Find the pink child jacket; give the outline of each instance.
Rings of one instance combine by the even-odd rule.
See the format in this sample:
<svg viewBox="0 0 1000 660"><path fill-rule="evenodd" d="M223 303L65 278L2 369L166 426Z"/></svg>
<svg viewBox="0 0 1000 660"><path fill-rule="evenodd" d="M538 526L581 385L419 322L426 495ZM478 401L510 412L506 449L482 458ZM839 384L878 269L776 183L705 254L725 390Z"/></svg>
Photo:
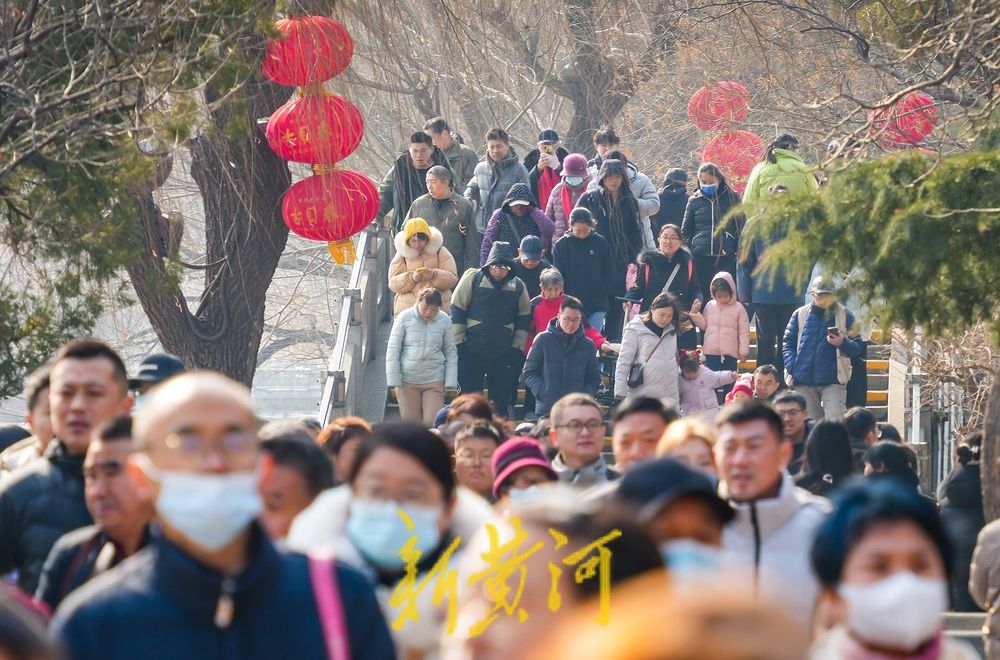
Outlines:
<svg viewBox="0 0 1000 660"><path fill-rule="evenodd" d="M714 299L707 303L700 316L696 315L691 318L698 327L704 331L703 353L707 355L743 358L749 354L750 344L750 336L749 319L745 308L737 299L735 282L728 272L720 272L713 278L713 282L722 278L728 283L733 293L729 304L721 305Z"/></svg>

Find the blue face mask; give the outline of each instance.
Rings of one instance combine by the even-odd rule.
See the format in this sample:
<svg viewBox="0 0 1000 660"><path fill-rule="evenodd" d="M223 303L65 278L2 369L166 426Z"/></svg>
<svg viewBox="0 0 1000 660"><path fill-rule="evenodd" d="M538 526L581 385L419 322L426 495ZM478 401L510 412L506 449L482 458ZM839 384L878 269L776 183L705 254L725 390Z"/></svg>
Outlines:
<svg viewBox="0 0 1000 660"><path fill-rule="evenodd" d="M665 542L660 545L660 551L670 575L679 581L684 582L706 577L718 571L721 565L719 549L690 539L679 539Z"/></svg>
<svg viewBox="0 0 1000 660"><path fill-rule="evenodd" d="M511 487L508 491L511 505L520 505L530 503L536 501L542 492L538 485L533 485L526 488L519 488Z"/></svg>
<svg viewBox="0 0 1000 660"><path fill-rule="evenodd" d="M704 195L709 196L713 196L717 193L718 189L718 184L706 185L702 184L704 185L700 185L700 189Z"/></svg>
<svg viewBox="0 0 1000 660"><path fill-rule="evenodd" d="M415 547L424 555L436 548L440 541L438 523L442 508L413 505L403 505L393 501L378 501L354 498L346 527L347 535L364 557L382 569L392 570L404 568L404 561L400 556L400 551L411 537L416 537ZM413 521L413 530L408 530L404 521L397 513L401 508Z"/></svg>
<svg viewBox="0 0 1000 660"><path fill-rule="evenodd" d="M566 176L564 179L567 185L574 188L579 186L584 182L584 177L580 176Z"/></svg>

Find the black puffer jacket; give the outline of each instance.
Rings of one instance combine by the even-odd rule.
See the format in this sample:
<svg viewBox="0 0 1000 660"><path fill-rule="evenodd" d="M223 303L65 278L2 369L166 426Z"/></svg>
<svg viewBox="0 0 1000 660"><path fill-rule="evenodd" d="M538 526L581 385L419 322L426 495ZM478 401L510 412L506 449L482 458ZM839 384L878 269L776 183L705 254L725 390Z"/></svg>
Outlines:
<svg viewBox="0 0 1000 660"><path fill-rule="evenodd" d="M84 503L83 455L68 455L61 444L56 443L45 458L36 461L18 471L0 489L0 575L18 569L18 586L27 593L34 594L45 561L55 542L65 533L92 523L92 519Z"/></svg>
<svg viewBox="0 0 1000 660"><path fill-rule="evenodd" d="M639 256L636 283L628 292L626 297L640 303L640 312L648 311L651 302L662 292L674 269L679 264L677 274L671 282L668 291L678 297L683 310L688 311L695 299L703 300L703 293L695 271L690 253L686 249L682 248L677 250L672 259L658 251L648 251Z"/></svg>
<svg viewBox="0 0 1000 660"><path fill-rule="evenodd" d="M729 210L741 204L740 196L724 184L714 197L707 197L699 190L690 197L687 203L682 226L682 236L695 256L714 256L725 255L735 257L740 234L745 220L733 218L726 221L725 235L715 235Z"/></svg>
<svg viewBox="0 0 1000 660"><path fill-rule="evenodd" d="M684 216L689 197L684 184L665 184L657 190L660 203L659 210L650 217L651 230L655 242L658 237L660 231L665 224L674 224L680 227L683 223Z"/></svg>

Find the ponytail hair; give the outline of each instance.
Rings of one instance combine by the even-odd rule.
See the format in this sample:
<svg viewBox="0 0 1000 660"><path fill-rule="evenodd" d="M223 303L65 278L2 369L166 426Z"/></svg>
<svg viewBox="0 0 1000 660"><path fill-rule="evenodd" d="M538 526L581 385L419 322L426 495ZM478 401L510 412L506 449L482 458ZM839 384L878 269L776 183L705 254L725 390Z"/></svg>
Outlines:
<svg viewBox="0 0 1000 660"><path fill-rule="evenodd" d="M773 152L775 148L788 149L794 146L798 146L799 143L797 138L790 134L786 133L777 137L768 147L764 155L764 160L771 163L776 163L777 160Z"/></svg>

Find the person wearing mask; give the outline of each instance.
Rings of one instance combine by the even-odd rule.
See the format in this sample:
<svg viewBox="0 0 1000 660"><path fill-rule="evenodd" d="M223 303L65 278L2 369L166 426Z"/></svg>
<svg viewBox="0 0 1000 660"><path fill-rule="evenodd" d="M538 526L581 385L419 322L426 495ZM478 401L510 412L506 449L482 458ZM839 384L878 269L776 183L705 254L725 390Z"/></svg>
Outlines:
<svg viewBox="0 0 1000 660"><path fill-rule="evenodd" d="M681 228L683 238L693 255L695 274L700 283L710 283L717 272L724 271L735 277L737 249L743 222L741 218L727 217L728 212L741 203L740 197L729 185L720 169L714 163L703 163L698 170L698 190L689 198Z"/></svg>
<svg viewBox="0 0 1000 660"><path fill-rule="evenodd" d="M798 474L805 454L805 443L816 422L808 417L806 398L794 391L786 390L778 395L771 404L782 420L784 439L792 445L792 457L788 465L789 474Z"/></svg>
<svg viewBox="0 0 1000 660"><path fill-rule="evenodd" d="M426 287L418 295L414 305L395 318L386 349L386 382L388 387L395 388L402 418L431 426L438 411L444 404L445 390L455 388L458 383L458 358L451 318L443 312L441 291Z"/></svg>
<svg viewBox="0 0 1000 660"><path fill-rule="evenodd" d="M697 419L686 419L682 418L670 424L667 428L656 447L656 457L669 456L682 462L693 468L698 469L710 476L714 483L718 483L718 475L715 463L714 449L716 436L715 429L704 422Z"/></svg>
<svg viewBox="0 0 1000 660"><path fill-rule="evenodd" d="M805 626L811 621L819 593L819 585L811 569L808 550L817 529L829 511L828 501L796 487L786 469L792 455L792 446L783 436L782 420L770 406L756 401L734 403L724 408L717 420L718 435L714 452L722 481L719 492L736 509L736 516L723 533L723 552L739 569L747 585L753 585L758 595L781 604Z"/></svg>
<svg viewBox="0 0 1000 660"><path fill-rule="evenodd" d="M680 379L679 384L679 401L681 414L686 417L695 416L709 423L713 422L720 407L717 389L733 385L738 379L737 371L714 371L702 364L700 351L687 351L682 349L679 354Z"/></svg>
<svg viewBox="0 0 1000 660"><path fill-rule="evenodd" d="M454 441L454 461L456 477L458 484L492 502L493 475L491 467L493 455L503 441L501 434L492 424L484 421L477 421L458 432Z"/></svg>
<svg viewBox="0 0 1000 660"><path fill-rule="evenodd" d="M369 583L345 563L291 553L274 546L259 523L257 422L248 389L216 372L187 372L158 386L134 423L135 452L129 458L128 471L139 497L155 501L157 520L148 546L122 566L74 591L60 607L53 622L53 635L71 649L73 660L173 659L211 657L225 648L241 658L326 657L330 646L354 658L396 658L388 631ZM151 645L150 631L181 631L185 634L160 634ZM274 631L295 629L295 635L276 635Z"/></svg>
<svg viewBox="0 0 1000 660"><path fill-rule="evenodd" d="M67 533L55 543L43 567L35 597L54 610L69 593L138 552L148 541L147 527L154 514L152 501L139 497L126 472L127 461L133 450L131 417L123 416L109 421L96 428L84 462L86 506L96 523Z"/></svg>
<svg viewBox="0 0 1000 660"><path fill-rule="evenodd" d="M660 203L658 211L650 216L650 229L654 237L658 236L664 226L669 224L680 227L682 223L689 196L687 190L688 175L683 169L671 168L667 172L662 185L657 192Z"/></svg>
<svg viewBox="0 0 1000 660"><path fill-rule="evenodd" d="M421 553L416 566L415 585L428 578L429 571L458 539L462 539L448 561L451 568L461 567L470 537L497 519L489 503L457 483L451 454L440 437L414 422L391 422L376 426L370 440L363 446L347 485L323 492L311 506L297 517L288 536L289 546L308 553L332 548L334 556L362 573L375 591L386 621L392 623L404 614L405 603L397 604L390 596L402 581L410 579L401 551L410 538ZM416 610L402 628L392 632L398 658L434 657L445 627L447 607L434 605L431 596L433 580L415 604ZM409 526L399 514L400 510L411 520Z"/></svg>
<svg viewBox="0 0 1000 660"><path fill-rule="evenodd" d="M722 570L721 547L724 527L733 520L735 515L732 507L718 496L713 480L703 472L675 458L667 456L648 461L627 472L621 480L615 498L634 511L636 517L659 547L672 582L676 585L704 584Z"/></svg>
<svg viewBox="0 0 1000 660"><path fill-rule="evenodd" d="M333 473L336 484L345 483L352 468L361 445L371 435L371 426L367 421L359 417L349 416L335 419L323 429L317 438L317 442L326 452L333 462Z"/></svg>
<svg viewBox="0 0 1000 660"><path fill-rule="evenodd" d="M646 396L664 399L668 405L675 407L679 404L679 372L677 362L677 337L680 320L680 311L678 301L672 294L664 293L656 297L647 312L632 319L626 327L615 372L615 398Z"/></svg>
<svg viewBox="0 0 1000 660"><path fill-rule="evenodd" d="M740 302L752 307L757 331L757 363L771 365L777 370L779 383L784 381L785 366L782 350L782 337L789 320L801 304L804 297L804 283L791 280L786 269L778 267L771 273L759 272L769 248L785 239L787 232L783 229L778 229L766 236L751 239L752 231L744 230L740 237L739 260L736 273ZM780 194L788 190L777 184L769 191L773 195ZM761 222L759 214L748 220L747 226Z"/></svg>
<svg viewBox="0 0 1000 660"><path fill-rule="evenodd" d="M418 293L428 287L439 291L443 302L440 306L445 314L449 314L452 291L458 283L456 263L451 253L443 245L443 239L439 230L432 228L421 218L409 218L394 238L396 253L389 265L388 278L388 287L394 293L393 312L395 317L416 305Z"/></svg>
<svg viewBox="0 0 1000 660"><path fill-rule="evenodd" d="M506 511L510 505L516 505L527 501L544 491L539 487L559 480L539 442L530 437L516 437L508 440L499 446L493 454L491 467L494 478L492 492L498 511Z"/></svg>
<svg viewBox="0 0 1000 660"><path fill-rule="evenodd" d="M843 422L824 420L814 425L806 440L803 461L799 472L793 475L796 485L807 490L815 495L826 496L844 483L855 473L850 441L846 427Z"/></svg>
<svg viewBox="0 0 1000 660"><path fill-rule="evenodd" d="M530 301L523 283L513 273L515 256L509 243L495 242L482 268L466 271L454 292L452 319L458 353L458 381L463 393L483 391L485 380L493 406L497 410L507 412L512 400L513 366L522 364L531 314Z"/></svg>
<svg viewBox="0 0 1000 660"><path fill-rule="evenodd" d="M298 422L273 422L264 426L260 431L261 471L258 487L262 508L259 518L260 524L272 540L285 539L295 517L305 510L320 493L334 486L332 463L329 457L310 437L304 426Z"/></svg>
<svg viewBox="0 0 1000 660"><path fill-rule="evenodd" d="M978 534L985 524L980 466L981 431L976 431L965 439L956 449L956 465L938 487L937 498L940 505L941 515L955 551L951 571L950 587L952 604L955 611L975 612L980 610L969 593L969 569Z"/></svg>
<svg viewBox="0 0 1000 660"><path fill-rule="evenodd" d="M767 402L773 402L781 386L781 376L775 367L769 364L761 364L758 359L759 366L753 371L754 391L755 398Z"/></svg>
<svg viewBox="0 0 1000 660"><path fill-rule="evenodd" d="M848 486L837 495L833 512L817 529L811 552L811 564L821 583L824 609L839 613L837 625L817 639L809 657L813 660L884 659L892 658L920 660L972 660L979 657L971 648L944 635L943 613L948 609L947 577L951 551L945 530L933 503L921 497L914 491L890 482L861 481Z"/></svg>
<svg viewBox="0 0 1000 660"><path fill-rule="evenodd" d="M862 342L857 335L854 315L835 300L833 286L825 277L819 276L813 280L810 289L812 303L801 307L791 316L784 334L783 349L787 385L794 388L806 399L810 417L817 421L827 418L838 419L844 414L846 406L846 386L851 376L851 358L862 351Z"/></svg>
<svg viewBox="0 0 1000 660"><path fill-rule="evenodd" d="M551 220L537 208L533 195L527 185L515 183L510 189L502 205L489 220L480 249L480 264L484 265L493 244L500 241L519 246L525 237L534 236L540 239L542 255L550 251L554 226Z"/></svg>
<svg viewBox="0 0 1000 660"><path fill-rule="evenodd" d="M856 472L862 472L864 467L864 460L870 447L879 440L877 419L872 412L862 407L854 407L844 412L843 421L848 431L855 463Z"/></svg>
<svg viewBox="0 0 1000 660"><path fill-rule="evenodd" d="M609 295L603 334L612 341L619 341L622 336L624 317L623 305L618 298L625 295L625 283L628 267L637 257L644 247L643 229L638 202L630 187L625 163L617 159L607 159L603 163L597 178L596 189L587 192L580 199L577 205L588 210L594 218L596 231L607 240L611 247L613 280Z"/></svg>
<svg viewBox="0 0 1000 660"><path fill-rule="evenodd" d="M374 220L381 226L385 226L385 217L391 211L393 215L391 228L395 232L400 231L410 208L415 200L426 193L426 176L430 168L434 166L450 167L445 153L434 145L431 136L421 131L410 134L408 149L398 157L379 185L379 207Z"/></svg>
<svg viewBox="0 0 1000 660"><path fill-rule="evenodd" d="M609 467L603 457L605 427L600 406L591 396L584 394L570 394L555 402L550 413L551 426L550 435L551 442L558 452L551 465L562 482L584 488L616 480L620 475Z"/></svg>
<svg viewBox="0 0 1000 660"><path fill-rule="evenodd" d="M85 502L83 463L95 428L112 418L129 413L133 404L124 363L115 351L104 343L92 340L74 340L62 346L52 361L49 392L53 438L43 458L31 462L0 484L0 575L18 570L17 586L28 594L34 593L45 561L55 542L64 534L93 522Z"/></svg>
<svg viewBox="0 0 1000 660"><path fill-rule="evenodd" d="M530 300L541 294L540 276L542 272L551 267L550 263L543 258L543 250L541 240L536 235L529 235L522 238L518 252L518 257L514 265L514 273L525 284Z"/></svg>
<svg viewBox="0 0 1000 660"><path fill-rule="evenodd" d="M415 199L404 220L408 221L412 218L423 218L430 227L439 231L443 239L443 246L453 257L456 267L456 271L460 276L467 268L475 268L479 258L479 250L482 238L477 229L475 210L472 204L454 189L453 174L449 169L442 166L433 166L427 171L426 182L428 193Z"/></svg>
<svg viewBox="0 0 1000 660"><path fill-rule="evenodd" d="M476 210L476 228L479 235L483 237L487 228L487 224L497 210L501 208L512 186L518 183L529 185L528 173L510 142L510 137L504 129L497 127L489 130L485 137L487 152L485 158L476 165L473 176L468 182L463 196L472 203Z"/></svg>
<svg viewBox="0 0 1000 660"><path fill-rule="evenodd" d="M563 296L558 316L550 322L546 330L536 336L524 365L524 382L535 398L535 414L540 417L546 416L555 402L567 394L576 393L595 394L601 382L600 369L597 361L594 343L585 335L583 327L583 307L581 302L572 296Z"/></svg>
<svg viewBox="0 0 1000 660"><path fill-rule="evenodd" d="M655 457L658 444L668 426L679 418L677 411L664 403L661 399L644 396L628 398L615 408L612 418L612 450L615 460L615 469L625 475L637 465Z"/></svg>
<svg viewBox="0 0 1000 660"><path fill-rule="evenodd" d="M447 120L442 117L436 117L425 122L423 129L431 138L434 146L441 150L447 158L450 170L455 176L455 188L466 185L473 176L475 168L479 160L475 150L460 143L453 135L452 130Z"/></svg>
<svg viewBox="0 0 1000 660"><path fill-rule="evenodd" d="M545 208L545 213L554 223L553 245L559 241L569 230L569 214L575 207L579 199L587 190L590 180L586 158L583 154L575 153L567 156L562 164L562 179L552 190Z"/></svg>
<svg viewBox="0 0 1000 660"><path fill-rule="evenodd" d="M0 483L16 469L43 456L53 437L50 400L50 366L46 365L36 370L26 378L24 396L26 404L25 420L31 431L31 435L5 448L0 454Z"/></svg>
<svg viewBox="0 0 1000 660"><path fill-rule="evenodd" d="M703 293L694 271L693 257L683 246L680 227L672 224L663 225L658 234L659 249L655 251L645 251L639 256L635 283L626 294L626 298L639 304L639 313L647 311L654 298L661 293L671 293L678 297L682 311L688 313L694 304L702 305ZM678 338L678 346L683 349L694 349L697 345L697 334L692 326Z"/></svg>
<svg viewBox="0 0 1000 660"><path fill-rule="evenodd" d="M539 202L539 208L543 209L547 208L551 193L555 187L561 180L564 160L571 154L562 146L558 133L553 129L549 128L541 131L538 137L537 148L531 151L525 156L524 165L529 172L529 181L533 195Z"/></svg>
<svg viewBox="0 0 1000 660"><path fill-rule="evenodd" d="M565 293L579 299L583 304L587 325L599 332L604 328L607 313L612 299L617 276L613 263L612 248L607 239L595 231L595 222L592 214L588 209L577 207L570 212L570 229L563 240L553 247L553 265L563 276L565 283Z"/></svg>
<svg viewBox="0 0 1000 660"><path fill-rule="evenodd" d="M816 178L799 154L799 141L795 136L786 133L777 137L767 148L760 162L756 164L750 174L744 193L744 202L750 204L762 199L773 186L782 184L791 194L818 190L819 186Z"/></svg>

